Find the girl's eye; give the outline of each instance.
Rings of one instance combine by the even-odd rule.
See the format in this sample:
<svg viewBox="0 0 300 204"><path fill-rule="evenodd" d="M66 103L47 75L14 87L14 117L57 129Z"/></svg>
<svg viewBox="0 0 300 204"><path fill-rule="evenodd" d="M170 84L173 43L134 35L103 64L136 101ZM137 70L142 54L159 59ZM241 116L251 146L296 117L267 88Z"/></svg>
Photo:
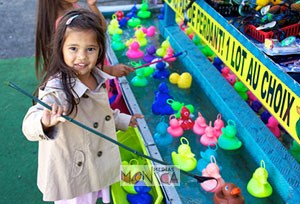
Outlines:
<svg viewBox="0 0 300 204"><path fill-rule="evenodd" d="M87 49L88 52L92 52L96 50L95 48L87 48Z"/></svg>
<svg viewBox="0 0 300 204"><path fill-rule="evenodd" d="M76 51L78 49L75 47L69 47L69 50L72 51Z"/></svg>

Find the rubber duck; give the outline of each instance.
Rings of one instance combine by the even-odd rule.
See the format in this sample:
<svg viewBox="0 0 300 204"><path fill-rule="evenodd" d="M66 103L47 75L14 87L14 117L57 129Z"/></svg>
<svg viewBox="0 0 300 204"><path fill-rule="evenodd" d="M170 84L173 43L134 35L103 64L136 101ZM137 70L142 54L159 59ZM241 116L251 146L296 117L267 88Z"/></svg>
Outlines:
<svg viewBox="0 0 300 204"><path fill-rule="evenodd" d="M237 92L243 99L243 100L247 101L248 99L248 93L247 95L248 88L240 81L236 81L234 84L234 88Z"/></svg>
<svg viewBox="0 0 300 204"><path fill-rule="evenodd" d="M161 47L156 50L156 55L160 57L164 57L166 55L166 51L168 47L170 47L169 37L166 37L168 38L161 43Z"/></svg>
<svg viewBox="0 0 300 204"><path fill-rule="evenodd" d="M219 190L225 182L224 181L220 174L220 169L218 165L214 156L211 156L210 158L210 162L202 171L202 176L209 177L213 177L218 180L211 180L204 182L200 184L203 189L204 190L210 192L215 192Z"/></svg>
<svg viewBox="0 0 300 204"><path fill-rule="evenodd" d="M165 146L171 144L173 141L173 137L167 132L168 124L164 122L164 117L162 117L161 120L156 127L156 131L153 137L156 144L161 146Z"/></svg>
<svg viewBox="0 0 300 204"><path fill-rule="evenodd" d="M220 113L219 115L218 113L217 118L214 122L214 128L213 126L214 132L214 134L218 139L219 137L222 133L222 129L224 126L224 120L223 122L222 117Z"/></svg>
<svg viewBox="0 0 300 204"><path fill-rule="evenodd" d="M160 7L160 12L158 16L156 17L160 20L163 20L164 18L164 7L162 7L161 9Z"/></svg>
<svg viewBox="0 0 300 204"><path fill-rule="evenodd" d="M132 194L136 194L137 193L134 188L134 184L142 179L142 171L141 167L142 163L140 164L138 160L134 158L135 159L131 159L129 162L124 160L125 161L122 161L121 183L124 185L121 185L124 190L128 193Z"/></svg>
<svg viewBox="0 0 300 204"><path fill-rule="evenodd" d="M119 26L121 29L126 27L127 25L127 21L130 19L126 17L125 17L121 18L121 20L119 22Z"/></svg>
<svg viewBox="0 0 300 204"><path fill-rule="evenodd" d="M149 37L153 37L155 34L156 29L155 26L149 26L147 29L146 36Z"/></svg>
<svg viewBox="0 0 300 204"><path fill-rule="evenodd" d="M147 41L146 34L141 30L143 29L138 29L136 30L134 35L136 40L137 40L141 47L142 47L146 46L148 42Z"/></svg>
<svg viewBox="0 0 300 204"><path fill-rule="evenodd" d="M118 34L114 34L112 37L112 41L111 46L114 51L118 51L123 50L126 46L122 41L121 36Z"/></svg>
<svg viewBox="0 0 300 204"><path fill-rule="evenodd" d="M189 141L184 137L181 137L180 140L181 144L178 148L178 153L177 153L173 151L171 155L172 157L173 164L178 166L181 170L187 171L191 171L196 168L197 161L194 156L196 155L191 152L191 149L189 145ZM185 142L187 143L184 143Z"/></svg>
<svg viewBox="0 0 300 204"><path fill-rule="evenodd" d="M156 58L155 54L156 50L155 46L151 45L146 48L146 53L143 59L144 62L149 63L154 59Z"/></svg>
<svg viewBox="0 0 300 204"><path fill-rule="evenodd" d="M169 77L169 79L170 83L175 84L177 84L179 88L186 89L190 88L192 82L192 78L191 74L190 74L187 72L185 72L180 75L179 74L174 72L175 73L172 73Z"/></svg>
<svg viewBox="0 0 300 204"><path fill-rule="evenodd" d="M206 127L205 132L201 137L200 139L200 143L205 146L208 146L210 144L214 144L218 143L218 138L214 134L214 130L212 126L212 122L210 121L209 125Z"/></svg>
<svg viewBox="0 0 300 204"><path fill-rule="evenodd" d="M108 27L108 33L111 35L118 34L122 34L123 32L123 30L119 28L119 23L117 19L116 15L112 15L112 19L109 24Z"/></svg>
<svg viewBox="0 0 300 204"><path fill-rule="evenodd" d="M142 58L144 55L143 51L142 51L139 49L140 47L139 43L136 41L135 41L129 46L129 50L126 52L126 56L129 58L133 59Z"/></svg>
<svg viewBox="0 0 300 204"><path fill-rule="evenodd" d="M124 12L121 10L119 10L114 13L118 21L120 21L124 16Z"/></svg>
<svg viewBox="0 0 300 204"><path fill-rule="evenodd" d="M149 65L151 66L149 67L156 68L156 64L160 61L161 61L162 58L158 57L156 58L155 58L150 62L154 64ZM169 67L169 63L165 61L164 61L166 65L166 69L167 68Z"/></svg>
<svg viewBox="0 0 300 204"><path fill-rule="evenodd" d="M127 25L130 27L136 27L140 25L141 24L141 20L139 18L135 17L131 17L127 22Z"/></svg>
<svg viewBox="0 0 300 204"><path fill-rule="evenodd" d="M270 116L271 118L271 114L266 110L260 114L260 117L262 121L266 124L268 123L268 120Z"/></svg>
<svg viewBox="0 0 300 204"><path fill-rule="evenodd" d="M130 13L129 11L126 15L128 18L132 18L135 17L136 19L137 15L138 9L136 5L136 2L134 2L134 4L132 8L130 9Z"/></svg>
<svg viewBox="0 0 300 204"><path fill-rule="evenodd" d="M152 204L153 202L153 198L151 194L149 193L151 189L151 188L146 185L144 181L138 181L134 186L134 188L137 193L135 194L127 194L127 199L130 204Z"/></svg>
<svg viewBox="0 0 300 204"><path fill-rule="evenodd" d="M227 122L228 124L226 127L222 128L222 133L218 139L218 144L220 148L227 150L234 150L238 149L242 146L242 142L236 137L237 130L236 129L236 125L234 121L230 120Z"/></svg>
<svg viewBox="0 0 300 204"><path fill-rule="evenodd" d="M195 121L193 128L193 132L198 135L203 136L201 135L205 134L205 130L207 126L206 119L202 116L200 112L198 112L198 116L196 120Z"/></svg>
<svg viewBox="0 0 300 204"><path fill-rule="evenodd" d="M281 136L281 132L279 128L279 124L275 117L274 116L270 116L268 120L268 123L266 125L269 129L275 136L277 138L279 138Z"/></svg>
<svg viewBox="0 0 300 204"><path fill-rule="evenodd" d="M252 110L257 113L259 113L262 108L263 107L261 102L257 100L253 100L255 101L252 101L250 107L251 105Z"/></svg>
<svg viewBox="0 0 300 204"><path fill-rule="evenodd" d="M297 161L300 163L300 144L298 144L296 140L293 140L292 145L289 150L289 151L295 159Z"/></svg>
<svg viewBox="0 0 300 204"><path fill-rule="evenodd" d="M158 79L164 79L169 77L170 73L168 69L166 67L166 63L162 61L160 63L159 61L156 65L156 68L152 76L153 78Z"/></svg>
<svg viewBox="0 0 300 204"><path fill-rule="evenodd" d="M172 47L168 47L166 50L166 56L165 54L164 58L168 58L164 61L170 62L174 62L176 59L176 57L171 57L174 55L174 51Z"/></svg>
<svg viewBox="0 0 300 204"><path fill-rule="evenodd" d="M174 115L170 115L169 120L169 127L167 129L168 133L172 135L174 137L180 137L183 133L184 132L182 127L181 126L179 122Z"/></svg>
<svg viewBox="0 0 300 204"><path fill-rule="evenodd" d="M177 101L176 101L172 99L168 99L167 102L171 107L175 113L174 115L176 118L180 118L180 111L184 105L184 103Z"/></svg>
<svg viewBox="0 0 300 204"><path fill-rule="evenodd" d="M159 90L155 91L155 99L153 103L152 104L152 110L153 114L158 115L170 115L174 113L173 109L172 108L167 102L167 100L172 99L173 99L173 97L169 95L169 90L167 85L165 82L161 82L158 87L158 89Z"/></svg>
<svg viewBox="0 0 300 204"><path fill-rule="evenodd" d="M139 87L143 87L148 85L148 81L146 77L144 75L144 70L142 69L137 69L135 72L136 76L134 76L131 80L131 84L134 86Z"/></svg>
<svg viewBox="0 0 300 204"><path fill-rule="evenodd" d="M261 160L261 167L257 168L253 174L252 178L250 180L247 185L247 189L250 194L255 197L260 198L264 198L268 197L272 194L273 190L272 187L267 180L268 176L268 173L266 169L265 168L265 164L263 160Z"/></svg>
<svg viewBox="0 0 300 204"><path fill-rule="evenodd" d="M148 9L148 3L146 1L142 1L144 2L142 3L140 8L138 12L137 11L137 15L138 17L143 19L150 18L151 14L151 13Z"/></svg>
<svg viewBox="0 0 300 204"><path fill-rule="evenodd" d="M236 78L235 74L231 73L229 73L225 79L233 86L235 84L236 80Z"/></svg>
<svg viewBox="0 0 300 204"><path fill-rule="evenodd" d="M197 170L201 172L202 172L204 168L205 170L205 168L210 162L210 160L211 156L215 156L213 157L217 158L217 151L218 147L217 144L213 144L215 145L208 145L208 148L204 151L200 151L200 155L201 157L197 162ZM214 147L216 148L211 148Z"/></svg>
<svg viewBox="0 0 300 204"><path fill-rule="evenodd" d="M217 192L216 191L213 198L214 204L244 204L245 202L245 200L242 194L240 188L238 188L235 184L226 182Z"/></svg>
<svg viewBox="0 0 300 204"><path fill-rule="evenodd" d="M181 126L183 129L184 130L189 130L193 128L194 124L194 122L190 116L190 110L186 107L184 105L180 111L181 118L180 116L179 121L179 122Z"/></svg>

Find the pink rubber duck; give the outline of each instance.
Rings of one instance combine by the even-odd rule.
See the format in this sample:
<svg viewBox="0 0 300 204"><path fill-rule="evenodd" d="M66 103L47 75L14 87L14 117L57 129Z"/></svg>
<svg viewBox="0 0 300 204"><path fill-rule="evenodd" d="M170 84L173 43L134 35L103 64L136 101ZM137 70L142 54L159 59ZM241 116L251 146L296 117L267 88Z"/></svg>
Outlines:
<svg viewBox="0 0 300 204"><path fill-rule="evenodd" d="M147 28L146 36L149 37L153 37L155 34L156 29L155 26L151 26Z"/></svg>
<svg viewBox="0 0 300 204"><path fill-rule="evenodd" d="M215 192L219 190L224 184L225 182L221 176L220 173L220 169L216 162L216 160L214 156L211 156L210 158L211 162L207 165L205 169L202 170L202 176L208 177L212 177L216 178L218 182L217 182L214 180L209 180L204 182L200 184L203 189L204 190L208 192Z"/></svg>
<svg viewBox="0 0 300 204"><path fill-rule="evenodd" d="M270 116L272 117L269 117L267 125L266 125L273 134L278 138L282 135L281 134L278 124L279 125L278 121L273 117L275 116Z"/></svg>
<svg viewBox="0 0 300 204"><path fill-rule="evenodd" d="M168 133L172 135L174 137L180 137L183 133L184 132L183 129L180 124L179 120L176 119L175 115L170 115L170 116L169 120L170 118L169 125L170 125L167 129Z"/></svg>
<svg viewBox="0 0 300 204"><path fill-rule="evenodd" d="M214 132L214 134L218 139L219 137L222 133L222 130L221 130L224 126L224 120L223 122L222 117L220 113L219 115L218 113L217 118L214 122L214 128L213 126Z"/></svg>
<svg viewBox="0 0 300 204"><path fill-rule="evenodd" d="M174 51L172 47L168 47L166 50L166 56L165 54L164 58L168 58L168 59L164 60L166 61L169 62L172 62L176 60L176 57L172 57L173 55L174 55ZM170 58L168 57L170 57L172 58Z"/></svg>
<svg viewBox="0 0 300 204"><path fill-rule="evenodd" d="M133 41L130 45L129 49L126 53L126 55L128 58L135 59L143 57L144 55L143 51L142 51L139 49L140 47L139 43L137 41Z"/></svg>
<svg viewBox="0 0 300 204"><path fill-rule="evenodd" d="M198 116L196 120L195 121L193 128L193 132L198 135L202 136L205 132L205 130L207 126L206 119L202 116L200 112L198 112Z"/></svg>
<svg viewBox="0 0 300 204"><path fill-rule="evenodd" d="M206 146L210 145L214 146L213 145L218 143L218 139L216 135L214 134L214 130L212 126L212 122L210 120L209 126L207 126L205 130L205 134L202 135L200 139L201 144L202 144Z"/></svg>
<svg viewBox="0 0 300 204"><path fill-rule="evenodd" d="M190 117L190 110L185 106L183 106L180 112L180 116L179 121L180 124L183 129L184 130L188 130L192 129L194 125L194 121Z"/></svg>

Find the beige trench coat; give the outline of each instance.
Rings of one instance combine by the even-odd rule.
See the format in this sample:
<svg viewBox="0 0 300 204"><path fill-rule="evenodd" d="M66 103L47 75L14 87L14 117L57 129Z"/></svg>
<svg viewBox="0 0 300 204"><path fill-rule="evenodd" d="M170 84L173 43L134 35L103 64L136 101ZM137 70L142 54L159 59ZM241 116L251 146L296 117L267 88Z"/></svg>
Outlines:
<svg viewBox="0 0 300 204"><path fill-rule="evenodd" d="M40 105L35 105L28 110L23 122L23 132L27 139L31 141L39 141L38 170L38 176L37 183L45 201L54 201L64 199L70 199L89 192L97 191L120 180L120 155L118 146L110 142L79 127L68 121L57 125L46 135L43 131L42 126L40 122L44 108ZM120 113L118 110L112 111L109 105L108 93L105 87L105 80L112 77L99 70L94 70L94 76L96 76L99 86L94 91L90 91L87 87L78 80L76 80L75 91L80 98L80 102L78 106L78 113L74 119L116 140L116 129L126 130L129 124L131 116L126 114ZM57 77L48 82L45 89L39 91L39 98L50 105L55 102L63 105L67 105L64 92L60 89L61 83Z"/></svg>

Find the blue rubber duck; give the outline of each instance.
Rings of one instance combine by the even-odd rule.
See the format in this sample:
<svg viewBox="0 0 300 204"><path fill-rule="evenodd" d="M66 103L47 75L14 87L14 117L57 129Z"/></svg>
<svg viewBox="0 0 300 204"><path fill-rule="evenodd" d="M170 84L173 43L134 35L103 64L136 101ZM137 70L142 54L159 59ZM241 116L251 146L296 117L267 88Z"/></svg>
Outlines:
<svg viewBox="0 0 300 204"><path fill-rule="evenodd" d="M217 151L218 147L216 143L214 144L216 145L208 145L208 148L204 151L200 151L200 156L202 157L198 160L197 165L197 170L201 172L202 172L202 170L206 168L207 165L211 162L210 160L211 156L215 156L213 157L217 158ZM213 147L215 148L212 148Z"/></svg>
<svg viewBox="0 0 300 204"><path fill-rule="evenodd" d="M134 186L134 188L137 193L138 194L127 194L127 199L130 204L152 204L153 200L153 198L151 194L149 193L151 189L151 188L147 186L144 182L145 181L138 181Z"/></svg>
<svg viewBox="0 0 300 204"><path fill-rule="evenodd" d="M173 138L167 131L167 129L169 125L164 121L164 117L162 117L161 120L156 127L156 132L153 137L155 141L156 144L160 146L165 146L171 144L173 142Z"/></svg>
<svg viewBox="0 0 300 204"><path fill-rule="evenodd" d="M165 82L161 82L158 87L158 89L159 90L155 91L155 100L152 104L152 110L153 114L158 115L172 115L174 112L170 104L166 102L170 99L173 99L173 97L169 95L169 90L167 85Z"/></svg>

